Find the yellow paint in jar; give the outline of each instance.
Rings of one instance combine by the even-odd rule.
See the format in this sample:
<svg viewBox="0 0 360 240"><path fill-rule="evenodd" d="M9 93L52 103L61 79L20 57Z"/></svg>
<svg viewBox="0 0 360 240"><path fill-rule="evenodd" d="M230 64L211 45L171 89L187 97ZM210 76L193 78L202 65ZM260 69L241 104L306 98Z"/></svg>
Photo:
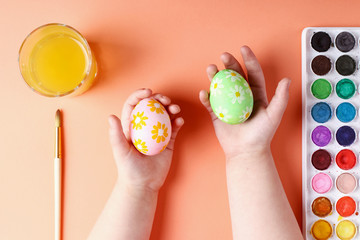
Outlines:
<svg viewBox="0 0 360 240"><path fill-rule="evenodd" d="M81 34L71 27L61 24L48 24L35 29L24 41L21 47L19 55L19 63L21 72L26 83L35 91L43 95L51 97L64 96L73 93L76 95L81 93L90 87L97 73L97 67L95 59L86 40Z"/></svg>
<svg viewBox="0 0 360 240"><path fill-rule="evenodd" d="M344 220L344 221L339 222L336 227L336 235L342 240L351 240L355 235L357 231L356 227L353 222L352 222L348 220Z"/></svg>
<svg viewBox="0 0 360 240"><path fill-rule="evenodd" d="M317 240L325 240L329 239L332 235L333 229L332 231L332 227L329 222L328 222L324 220L318 220L312 225L311 232L312 236Z"/></svg>

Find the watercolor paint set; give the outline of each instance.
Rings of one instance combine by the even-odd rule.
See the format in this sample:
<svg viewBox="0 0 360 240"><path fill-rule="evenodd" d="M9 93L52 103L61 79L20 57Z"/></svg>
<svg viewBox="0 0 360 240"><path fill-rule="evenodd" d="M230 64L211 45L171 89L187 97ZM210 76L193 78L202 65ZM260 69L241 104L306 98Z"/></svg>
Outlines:
<svg viewBox="0 0 360 240"><path fill-rule="evenodd" d="M302 164L303 176L303 230L305 239L336 239L347 240L360 238L359 230L360 222L359 210L360 198L360 189L359 185L360 173L359 155L360 151L360 142L359 138L360 124L359 110L360 104L360 96L359 92L360 76L359 64L360 56L360 28L325 27L327 28L311 27L303 30L302 37L302 86L303 108L303 138L302 142L303 148Z"/></svg>

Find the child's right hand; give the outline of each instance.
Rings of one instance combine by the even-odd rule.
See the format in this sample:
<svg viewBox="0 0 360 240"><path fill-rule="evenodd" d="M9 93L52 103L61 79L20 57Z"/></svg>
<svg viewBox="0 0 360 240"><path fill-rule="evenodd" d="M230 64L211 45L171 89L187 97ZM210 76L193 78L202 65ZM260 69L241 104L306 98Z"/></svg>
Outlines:
<svg viewBox="0 0 360 240"><path fill-rule="evenodd" d="M114 115L109 117L110 128L109 130L110 140L116 164L118 168L118 179L120 183L128 189L133 190L145 190L157 193L160 188L163 184L165 180L169 170L172 158L175 140L178 132L184 123L184 118L176 116L181 110L179 106L175 104L171 104L171 99L161 94L153 94L151 89L145 89L147 88L137 90L130 95L124 104L121 120ZM171 138L165 150L158 154L153 156L148 156L141 153L135 148L131 141L130 134L130 123L132 118L131 113L137 103L143 99L148 97L152 97L161 102L169 114L172 125L172 129Z"/></svg>
<svg viewBox="0 0 360 240"><path fill-rule="evenodd" d="M289 79L285 78L279 82L276 92L270 103L268 103L263 72L259 63L255 56L249 47L243 45L241 52L247 72L249 84L253 93L254 99L254 107L253 112L249 119L243 123L235 125L231 125L223 122L213 113L209 100L207 91L201 90L199 96L201 102L209 112L211 116L215 130L216 135L225 153L227 160L230 160L238 156L252 154L261 154L270 150L270 143L277 128L281 121L282 116L286 108L289 96L288 91L290 83ZM226 69L231 69L236 71L246 78L243 69L237 60L230 53L222 53L221 59ZM210 81L218 71L217 65L209 65L207 69L207 73Z"/></svg>

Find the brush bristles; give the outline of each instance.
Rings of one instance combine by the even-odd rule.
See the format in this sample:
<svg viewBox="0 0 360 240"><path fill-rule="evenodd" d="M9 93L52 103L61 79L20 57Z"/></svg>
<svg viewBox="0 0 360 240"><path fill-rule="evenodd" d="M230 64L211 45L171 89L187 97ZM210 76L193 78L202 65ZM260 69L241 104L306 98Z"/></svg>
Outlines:
<svg viewBox="0 0 360 240"><path fill-rule="evenodd" d="M55 126L58 127L62 126L61 125L61 112L59 108L56 112L55 122Z"/></svg>

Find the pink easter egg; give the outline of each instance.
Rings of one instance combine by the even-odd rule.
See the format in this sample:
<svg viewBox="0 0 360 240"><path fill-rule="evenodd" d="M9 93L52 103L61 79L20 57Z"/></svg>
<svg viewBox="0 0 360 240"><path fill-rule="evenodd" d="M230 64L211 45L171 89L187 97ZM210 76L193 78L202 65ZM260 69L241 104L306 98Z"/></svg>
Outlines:
<svg viewBox="0 0 360 240"><path fill-rule="evenodd" d="M131 114L130 134L132 142L138 151L146 155L155 155L163 151L166 147L170 141L172 128L170 118L164 106L160 102L153 98L147 98L142 100L136 105Z"/></svg>

